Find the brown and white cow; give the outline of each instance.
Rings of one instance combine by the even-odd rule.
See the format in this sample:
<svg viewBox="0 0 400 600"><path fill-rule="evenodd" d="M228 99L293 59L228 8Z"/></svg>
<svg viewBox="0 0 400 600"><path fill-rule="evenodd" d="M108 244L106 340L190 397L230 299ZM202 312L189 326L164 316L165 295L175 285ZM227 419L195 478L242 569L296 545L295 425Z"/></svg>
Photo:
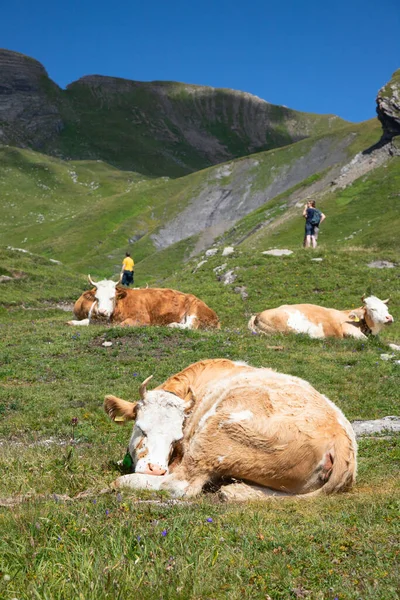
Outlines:
<svg viewBox="0 0 400 600"><path fill-rule="evenodd" d="M95 288L83 293L74 305L74 313L77 319L69 321L68 325L88 325L92 321L101 320L125 326L164 325L185 329L220 328L218 315L201 300L193 295L170 289L155 288L141 289L131 289L118 286L119 282L108 280L93 282L89 275L89 281Z"/></svg>
<svg viewBox="0 0 400 600"><path fill-rule="evenodd" d="M135 473L119 477L113 485L138 489L165 489L177 496L191 496L199 494L206 483L230 479L245 481L250 485L226 486L224 490L236 490L227 497L245 499L257 496L277 495L282 496L298 495L305 496L333 493L349 489L355 481L357 445L352 427L343 414L333 403L302 379L280 373L268 368L257 368L223 359L211 359L192 364L151 391L146 391L147 380L141 385L139 402L129 402L113 396L106 396L104 405L106 413L115 421L135 420L129 447Z"/></svg>
<svg viewBox="0 0 400 600"><path fill-rule="evenodd" d="M310 304L283 305L277 308L266 310L251 317L248 326L252 332L268 334L279 333L303 333L308 335L312 338L336 337L340 338L347 337L366 339L369 334L377 335L385 325L391 324L394 319L389 313L387 306L389 299L383 301L374 296L362 298L363 304L360 308L342 311Z"/></svg>

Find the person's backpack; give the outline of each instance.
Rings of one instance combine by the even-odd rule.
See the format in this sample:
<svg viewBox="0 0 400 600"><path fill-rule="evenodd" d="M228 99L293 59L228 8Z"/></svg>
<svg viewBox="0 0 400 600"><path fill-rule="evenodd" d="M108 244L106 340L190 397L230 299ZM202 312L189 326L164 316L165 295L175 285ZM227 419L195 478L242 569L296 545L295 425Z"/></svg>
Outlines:
<svg viewBox="0 0 400 600"><path fill-rule="evenodd" d="M318 226L320 224L321 218L321 212L318 210L314 208L313 210L313 214L310 221L310 224L314 226Z"/></svg>

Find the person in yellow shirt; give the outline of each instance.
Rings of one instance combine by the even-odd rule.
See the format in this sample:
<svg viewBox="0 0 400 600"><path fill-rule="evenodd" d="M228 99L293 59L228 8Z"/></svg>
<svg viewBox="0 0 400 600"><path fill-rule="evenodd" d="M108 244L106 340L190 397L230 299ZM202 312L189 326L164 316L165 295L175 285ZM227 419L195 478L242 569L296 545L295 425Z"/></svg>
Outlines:
<svg viewBox="0 0 400 600"><path fill-rule="evenodd" d="M121 273L122 277L122 285L128 286L134 283L134 262L129 253L127 251L122 264L122 269Z"/></svg>

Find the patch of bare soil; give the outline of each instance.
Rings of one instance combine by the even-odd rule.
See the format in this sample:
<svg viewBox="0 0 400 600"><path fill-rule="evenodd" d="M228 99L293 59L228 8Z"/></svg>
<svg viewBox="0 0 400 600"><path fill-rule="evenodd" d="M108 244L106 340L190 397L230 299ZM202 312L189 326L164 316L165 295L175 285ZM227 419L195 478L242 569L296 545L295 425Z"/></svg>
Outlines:
<svg viewBox="0 0 400 600"><path fill-rule="evenodd" d="M90 345L94 347L102 347L104 342L108 341L113 344L107 348L110 350L118 350L121 356L132 356L132 354L140 354L144 349L147 353L150 347L154 357L159 358L170 355L177 350L187 349L191 349L195 343L199 343L197 339L184 338L179 332L166 336L161 339L150 336L145 333L145 328L137 328L132 334L114 338L108 337L106 333L93 339Z"/></svg>

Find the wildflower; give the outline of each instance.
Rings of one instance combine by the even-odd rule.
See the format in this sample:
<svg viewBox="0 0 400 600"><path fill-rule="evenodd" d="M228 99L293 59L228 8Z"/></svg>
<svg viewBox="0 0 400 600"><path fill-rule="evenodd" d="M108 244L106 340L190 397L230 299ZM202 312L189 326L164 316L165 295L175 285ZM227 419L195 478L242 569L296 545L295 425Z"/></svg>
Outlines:
<svg viewBox="0 0 400 600"><path fill-rule="evenodd" d="M62 541L62 540L61 536L58 536L57 540L58 538L58 541Z"/></svg>
<svg viewBox="0 0 400 600"><path fill-rule="evenodd" d="M134 372L133 375L133 377L137 377L138 375L138 373Z"/></svg>
<svg viewBox="0 0 400 600"><path fill-rule="evenodd" d="M207 522L212 523L213 521L213 519L209 517L208 519L207 517Z"/></svg>
<svg viewBox="0 0 400 600"><path fill-rule="evenodd" d="M122 500L122 495L119 493L117 493L116 498L117 502L121 502Z"/></svg>
<svg viewBox="0 0 400 600"><path fill-rule="evenodd" d="M167 531L165 528L161 533L162 536L165 537L166 537L168 532Z"/></svg>
<svg viewBox="0 0 400 600"><path fill-rule="evenodd" d="M95 499L97 498L93 499L93 504L96 504L97 503L97 499Z"/></svg>
<svg viewBox="0 0 400 600"><path fill-rule="evenodd" d="M141 541L141 537L139 534L137 537L137 541L140 542Z"/></svg>
<svg viewBox="0 0 400 600"><path fill-rule="evenodd" d="M106 516L108 516L110 511L107 509L105 511Z"/></svg>
<svg viewBox="0 0 400 600"><path fill-rule="evenodd" d="M71 423L74 428L78 423L78 419L77 417L73 417L71 420Z"/></svg>

